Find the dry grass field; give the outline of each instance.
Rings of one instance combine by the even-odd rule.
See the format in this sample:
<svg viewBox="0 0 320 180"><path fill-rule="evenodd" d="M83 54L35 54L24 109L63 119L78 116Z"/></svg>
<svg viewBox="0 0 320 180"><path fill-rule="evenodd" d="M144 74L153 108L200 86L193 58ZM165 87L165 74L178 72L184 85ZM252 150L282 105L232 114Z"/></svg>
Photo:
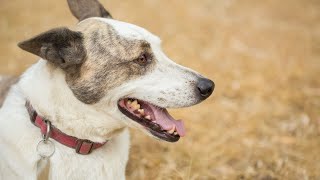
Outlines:
<svg viewBox="0 0 320 180"><path fill-rule="evenodd" d="M203 103L193 107L170 111L177 117L185 120L188 135L175 144L158 141L132 129L132 143L130 159L127 170L127 179L132 180L157 180L166 179L202 180L247 179L270 180L280 179L297 180L320 180L320 0L269 0L263 1L245 0L123 0L101 0L114 18L143 26L163 39L163 47L168 56L180 64L195 69L215 81L216 89L212 97ZM56 26L71 26L77 22L68 9L66 0L45 1L41 0L1 0L0 15L0 73L18 75L38 59L36 57L20 50L15 44L20 41Z"/></svg>

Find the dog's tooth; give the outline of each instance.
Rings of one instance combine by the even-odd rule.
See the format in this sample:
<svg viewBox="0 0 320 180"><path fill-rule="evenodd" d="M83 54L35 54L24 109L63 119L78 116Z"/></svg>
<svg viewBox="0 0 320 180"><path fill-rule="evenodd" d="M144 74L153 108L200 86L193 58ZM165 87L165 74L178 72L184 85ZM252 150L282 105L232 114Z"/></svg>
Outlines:
<svg viewBox="0 0 320 180"><path fill-rule="evenodd" d="M175 130L175 125L173 125L172 129L168 130L167 132L171 134L173 134Z"/></svg>
<svg viewBox="0 0 320 180"><path fill-rule="evenodd" d="M174 135L178 135L178 134L175 130Z"/></svg>
<svg viewBox="0 0 320 180"><path fill-rule="evenodd" d="M136 108L134 107L138 104L137 103L136 101L132 101L134 102L130 102L132 103L130 104L132 108Z"/></svg>
<svg viewBox="0 0 320 180"><path fill-rule="evenodd" d="M138 104L137 100L134 100L131 104L131 105L134 111L135 110L140 109L140 104Z"/></svg>
<svg viewBox="0 0 320 180"><path fill-rule="evenodd" d="M151 116L150 115L146 115L148 116L145 116L145 119L151 120Z"/></svg>
<svg viewBox="0 0 320 180"><path fill-rule="evenodd" d="M174 128L173 130L168 130L167 132L171 134L175 133L174 132Z"/></svg>
<svg viewBox="0 0 320 180"><path fill-rule="evenodd" d="M129 99L127 102L127 105L131 105L132 103L131 99L130 101Z"/></svg>
<svg viewBox="0 0 320 180"><path fill-rule="evenodd" d="M134 100L131 104L134 106L138 104L137 100Z"/></svg>
<svg viewBox="0 0 320 180"><path fill-rule="evenodd" d="M144 115L144 109L138 109L138 112L142 115Z"/></svg>
<svg viewBox="0 0 320 180"><path fill-rule="evenodd" d="M140 107L140 105L133 105L131 104L132 109L134 110L138 110Z"/></svg>

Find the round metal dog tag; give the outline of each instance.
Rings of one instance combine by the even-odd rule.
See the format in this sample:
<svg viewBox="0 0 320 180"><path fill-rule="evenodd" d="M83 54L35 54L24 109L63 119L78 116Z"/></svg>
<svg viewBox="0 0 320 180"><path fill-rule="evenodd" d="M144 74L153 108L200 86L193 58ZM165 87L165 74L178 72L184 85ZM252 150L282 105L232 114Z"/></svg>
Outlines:
<svg viewBox="0 0 320 180"><path fill-rule="evenodd" d="M38 144L36 149L38 154L42 157L45 158L47 158L53 155L55 151L55 147L52 141L48 140L41 140Z"/></svg>

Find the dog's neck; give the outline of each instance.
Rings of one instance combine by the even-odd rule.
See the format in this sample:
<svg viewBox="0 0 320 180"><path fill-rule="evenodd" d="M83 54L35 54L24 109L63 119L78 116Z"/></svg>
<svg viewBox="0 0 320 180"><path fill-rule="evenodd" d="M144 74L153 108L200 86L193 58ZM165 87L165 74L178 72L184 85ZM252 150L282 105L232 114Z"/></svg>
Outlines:
<svg viewBox="0 0 320 180"><path fill-rule="evenodd" d="M22 77L19 84L26 97L32 104L38 113L42 116L50 120L53 125L65 133L72 136L83 139L88 139L97 142L104 142L108 139L110 139L121 132L125 127L121 120L116 119L110 114L101 111L94 105L88 105L81 102L75 97L65 81L65 75L62 69L54 68L54 66L43 60L41 60L31 67Z"/></svg>

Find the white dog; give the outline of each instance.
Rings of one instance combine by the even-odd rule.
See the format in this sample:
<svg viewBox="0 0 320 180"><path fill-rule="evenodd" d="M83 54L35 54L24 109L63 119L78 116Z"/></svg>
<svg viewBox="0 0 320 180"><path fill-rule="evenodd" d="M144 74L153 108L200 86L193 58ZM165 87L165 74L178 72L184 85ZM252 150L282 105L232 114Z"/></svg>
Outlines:
<svg viewBox="0 0 320 180"><path fill-rule="evenodd" d="M47 168L47 179L101 179L116 180L125 179L125 169L128 158L129 144L129 135L127 127L135 127L152 136L165 141L175 142L186 133L182 121L173 119L165 108L177 108L191 106L200 102L210 96L214 88L214 83L210 80L203 77L194 71L174 63L162 52L160 39L143 28L127 23L115 20L111 16L97 0L68 0L69 7L74 16L78 18L80 22L71 29L64 27L50 30L18 44L20 48L41 57L39 61L27 70L11 88L7 93L8 86L16 81L7 79L0 81L0 95L6 95L0 113L0 179L4 180L13 179L35 179L39 177L39 162L45 158L44 164ZM37 149L39 141L44 147Z"/></svg>

